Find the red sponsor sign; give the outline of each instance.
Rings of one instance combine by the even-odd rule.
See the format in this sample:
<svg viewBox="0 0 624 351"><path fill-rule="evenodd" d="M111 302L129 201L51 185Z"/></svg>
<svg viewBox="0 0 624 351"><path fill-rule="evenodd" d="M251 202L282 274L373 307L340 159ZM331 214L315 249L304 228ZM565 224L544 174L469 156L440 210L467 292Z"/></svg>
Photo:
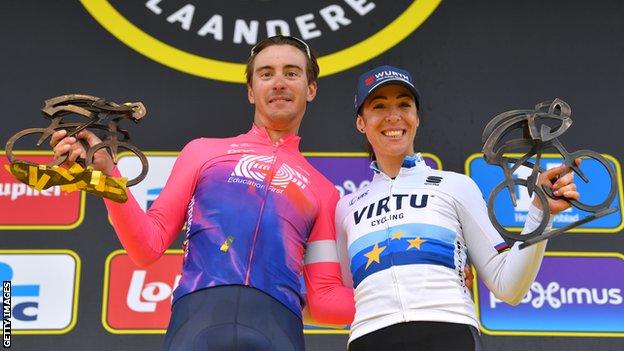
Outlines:
<svg viewBox="0 0 624 351"><path fill-rule="evenodd" d="M84 215L84 193L78 192L69 193L62 191L56 186L40 191L35 190L17 180L4 166L10 164L3 151L0 157L0 229L72 229L76 227L82 222ZM51 162L51 152L15 152L15 155L19 155L19 159L40 164Z"/></svg>
<svg viewBox="0 0 624 351"><path fill-rule="evenodd" d="M169 250L157 261L146 268L139 267L134 264L124 250L119 250L110 254L107 260L104 285L102 323L109 332L119 334L144 333L164 333L169 321L171 312L172 293L179 281L183 255L181 250Z"/></svg>

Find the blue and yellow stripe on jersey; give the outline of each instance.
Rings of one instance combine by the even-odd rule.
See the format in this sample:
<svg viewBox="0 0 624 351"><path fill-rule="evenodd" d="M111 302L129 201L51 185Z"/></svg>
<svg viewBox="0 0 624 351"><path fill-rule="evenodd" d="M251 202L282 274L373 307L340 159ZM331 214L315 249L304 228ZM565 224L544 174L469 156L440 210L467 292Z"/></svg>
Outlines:
<svg viewBox="0 0 624 351"><path fill-rule="evenodd" d="M425 264L439 265L455 269L454 252L457 233L447 228L429 224L405 224L367 234L354 241L349 247L349 254L351 261L351 271L355 288L369 275L387 269L394 265Z"/></svg>

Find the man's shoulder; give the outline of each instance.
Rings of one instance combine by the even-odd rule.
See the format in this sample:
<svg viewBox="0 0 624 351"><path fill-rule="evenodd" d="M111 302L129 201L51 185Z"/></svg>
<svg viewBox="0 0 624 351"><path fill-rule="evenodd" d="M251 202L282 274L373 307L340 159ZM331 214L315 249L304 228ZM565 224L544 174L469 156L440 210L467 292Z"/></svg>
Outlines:
<svg viewBox="0 0 624 351"><path fill-rule="evenodd" d="M199 137L188 142L183 149L183 151L187 149L192 150L201 149L205 151L225 151L229 147L235 147L238 145L236 143L240 141L241 135L231 137L221 138Z"/></svg>
<svg viewBox="0 0 624 351"><path fill-rule="evenodd" d="M306 159L303 154L299 153L299 163L298 161L299 166L306 170L312 178L311 180L319 190L323 190L331 192L336 191L335 186L328 178Z"/></svg>

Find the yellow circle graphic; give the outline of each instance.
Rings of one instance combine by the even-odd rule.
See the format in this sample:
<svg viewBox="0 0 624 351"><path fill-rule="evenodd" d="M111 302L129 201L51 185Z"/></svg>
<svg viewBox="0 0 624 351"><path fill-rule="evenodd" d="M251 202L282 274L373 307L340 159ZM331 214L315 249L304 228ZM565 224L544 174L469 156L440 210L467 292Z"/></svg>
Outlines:
<svg viewBox="0 0 624 351"><path fill-rule="evenodd" d="M176 48L157 39L142 30L129 21L106 0L81 0L82 4L90 14L94 18L108 31L123 43L147 57L168 67L190 74L206 78L228 82L239 83L245 83L244 73L245 69L245 64L212 59L193 54ZM345 49L319 57L318 61L321 68L321 77L331 75L346 70L369 60L381 54L396 45L403 40L424 22L440 4L441 0L415 0L405 11L385 27L371 36Z"/></svg>

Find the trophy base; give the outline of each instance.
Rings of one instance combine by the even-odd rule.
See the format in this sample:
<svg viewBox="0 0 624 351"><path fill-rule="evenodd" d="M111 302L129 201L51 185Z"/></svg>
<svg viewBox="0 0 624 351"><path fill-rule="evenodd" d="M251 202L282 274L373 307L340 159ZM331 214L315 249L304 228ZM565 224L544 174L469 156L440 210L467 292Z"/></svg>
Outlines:
<svg viewBox="0 0 624 351"><path fill-rule="evenodd" d="M52 166L42 165L24 161L17 161L5 166L10 173L23 183L39 191L55 186L60 186L61 190L68 192L78 191L82 190L100 197L107 198L113 201L121 203L127 201L127 178L121 177L111 177L89 167L85 169L76 162L69 170L58 166Z"/></svg>

